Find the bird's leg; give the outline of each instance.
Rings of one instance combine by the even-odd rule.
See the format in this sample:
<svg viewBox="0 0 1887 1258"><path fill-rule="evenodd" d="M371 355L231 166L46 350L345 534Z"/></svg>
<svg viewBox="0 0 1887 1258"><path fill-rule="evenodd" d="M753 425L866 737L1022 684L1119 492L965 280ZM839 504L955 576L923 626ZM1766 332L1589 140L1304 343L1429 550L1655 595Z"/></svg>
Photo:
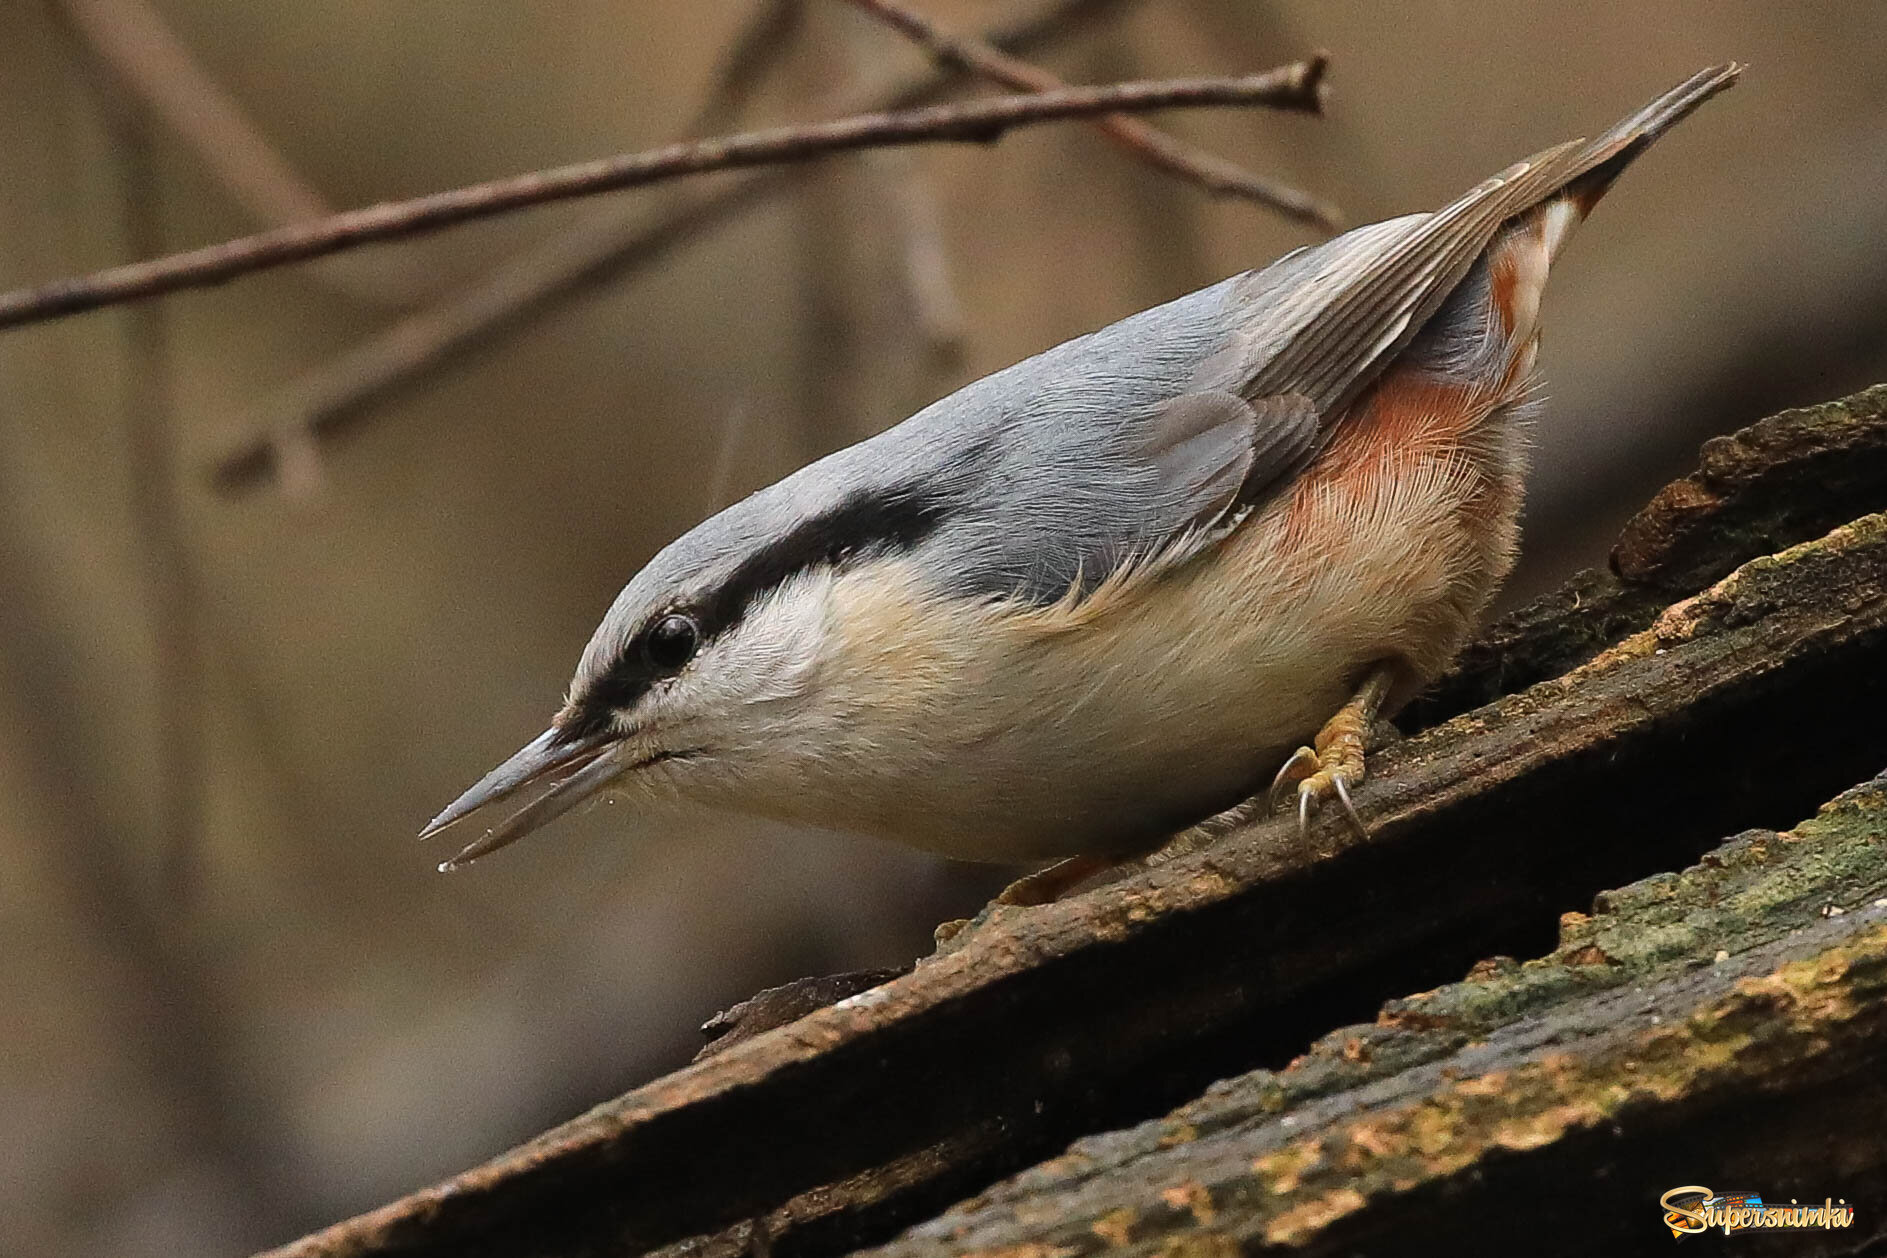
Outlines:
<svg viewBox="0 0 1887 1258"><path fill-rule="evenodd" d="M1350 799L1350 788L1361 783L1365 775L1365 739L1393 684L1392 668L1385 664L1372 669L1356 693L1320 730L1311 746L1300 747L1279 770L1269 793L1274 810L1295 787L1300 833L1307 832L1311 810L1334 796L1360 837L1368 834Z"/></svg>

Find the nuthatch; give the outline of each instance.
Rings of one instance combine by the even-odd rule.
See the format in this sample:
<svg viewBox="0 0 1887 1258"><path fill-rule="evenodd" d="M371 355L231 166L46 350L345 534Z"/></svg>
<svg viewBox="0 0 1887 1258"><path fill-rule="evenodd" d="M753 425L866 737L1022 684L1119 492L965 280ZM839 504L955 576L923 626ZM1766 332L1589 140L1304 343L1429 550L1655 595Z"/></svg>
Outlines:
<svg viewBox="0 0 1887 1258"><path fill-rule="evenodd" d="M1170 834L1238 803L1265 784L1297 793L1300 824L1317 802L1348 802L1364 772L1363 733L1446 667L1513 563L1526 420L1535 405L1539 301L1549 268L1569 234L1640 151L1741 73L1734 63L1700 72L1595 140L1566 142L1513 165L1441 209L1371 224L1081 337L973 383L875 437L831 455L712 517L660 552L619 594L589 643L553 724L434 819L425 835L532 787L543 792L447 864L456 866L513 841L605 790L649 801L680 797L752 816L888 837L955 857L1017 863L1064 857L1078 871L1145 852Z"/></svg>

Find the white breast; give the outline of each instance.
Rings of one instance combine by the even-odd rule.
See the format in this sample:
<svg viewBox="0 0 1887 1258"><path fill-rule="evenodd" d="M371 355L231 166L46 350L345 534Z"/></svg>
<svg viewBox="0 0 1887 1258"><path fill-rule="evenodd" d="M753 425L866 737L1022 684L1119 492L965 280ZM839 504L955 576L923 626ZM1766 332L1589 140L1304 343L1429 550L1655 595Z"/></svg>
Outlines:
<svg viewBox="0 0 1887 1258"><path fill-rule="evenodd" d="M1176 569L1128 574L1079 601L1044 608L1008 603L969 605L936 598L921 575L900 559L802 582L765 615L823 623L824 641L799 702L773 705L746 749L749 763L736 784L703 784L712 801L768 816L897 839L960 858L1016 862L1089 852L1135 850L1244 797L1343 704L1367 667L1434 638L1436 609L1454 607L1475 564L1454 523L1474 470L1455 460L1390 452L1372 475L1306 483L1247 522L1222 544Z"/></svg>

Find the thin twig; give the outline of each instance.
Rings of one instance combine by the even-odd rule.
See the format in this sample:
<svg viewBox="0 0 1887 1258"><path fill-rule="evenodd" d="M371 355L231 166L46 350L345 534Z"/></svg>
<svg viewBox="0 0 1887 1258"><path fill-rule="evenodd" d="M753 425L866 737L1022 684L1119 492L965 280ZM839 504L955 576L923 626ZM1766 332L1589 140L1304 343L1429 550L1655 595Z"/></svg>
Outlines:
<svg viewBox="0 0 1887 1258"><path fill-rule="evenodd" d="M1333 230L1342 222L1340 208L1294 187L1258 175L1178 139L1141 120L1122 116L1101 116L1091 124L1139 159L1217 195L1243 197L1270 207L1292 218ZM950 33L896 0L846 0L851 4L909 38L940 64L957 67L1018 91L1050 92L1066 88L1066 82L1049 71L1007 53L978 38ZM1291 106L1315 113L1321 110L1320 82L1329 60L1320 52L1310 59L1311 81L1306 92Z"/></svg>
<svg viewBox="0 0 1887 1258"><path fill-rule="evenodd" d="M606 210L502 261L483 279L435 305L407 317L298 377L266 407L260 430L233 445L209 469L213 485L227 493L264 481L300 450L307 454L364 421L376 402L454 363L602 284L642 269L797 184L812 167L782 166L730 175L713 190L678 188L675 200L650 223L639 211ZM983 41L1013 54L1029 53L1074 34L1140 0L1035 0L993 21L981 32ZM837 111L851 113L906 108L932 100L961 76L936 65L875 86Z"/></svg>
<svg viewBox="0 0 1887 1258"><path fill-rule="evenodd" d="M92 54L191 150L218 183L261 224L268 227L331 217L334 209L268 139L238 101L216 80L146 0L61 0L63 11ZM404 304L426 288L425 277L405 259L380 257L369 266L338 262L318 269L322 279L351 296L383 304Z"/></svg>
<svg viewBox="0 0 1887 1258"><path fill-rule="evenodd" d="M960 362L964 348L965 328L962 306L952 282L942 212L919 154L910 149L892 149L867 154L860 164L862 189L873 203L855 207L853 216L881 222L885 230L877 233L891 249L901 297L898 315L907 316L922 342L921 369L926 375L940 374ZM848 12L822 42L830 58L840 62L841 71L814 64L811 71L825 83L844 82L854 86L863 81L870 67L884 62L878 25ZM901 339L891 356L872 350L873 374L888 361L909 358ZM876 274L886 263L873 246L869 267ZM960 74L964 67L931 60L936 67ZM836 102L827 100L819 112L832 112ZM853 316L871 319L861 304ZM840 215L831 222L843 223L849 215ZM878 294L860 294L861 303Z"/></svg>
<svg viewBox="0 0 1887 1258"><path fill-rule="evenodd" d="M873 412L865 392L882 378L864 364L876 361L867 344L894 330L867 313L868 303L887 294L879 285L884 275L868 271L871 249L883 239L881 216L859 213L859 195L871 186L871 163L896 155L915 156L912 149L902 148L865 154L858 163L827 164L810 173L795 191L791 240L795 274L794 320L801 334L794 338L796 405L787 406L780 429L791 463L803 462L825 450L833 433L854 434ZM871 64L858 54L872 33L850 13L823 4L813 18L826 24L808 32L804 54L795 60L792 107L814 116L837 112L839 100L853 93Z"/></svg>
<svg viewBox="0 0 1887 1258"><path fill-rule="evenodd" d="M774 168L748 175L731 187L690 197L648 228L627 237L620 218L610 214L573 227L500 263L480 284L436 306L421 310L296 378L268 404L265 427L235 444L209 468L210 483L220 491L235 492L294 466L307 466L317 442L332 440L361 419L371 405L422 374L457 361L550 308L624 272L660 259L685 243L703 237L782 187L791 168Z"/></svg>
<svg viewBox="0 0 1887 1258"><path fill-rule="evenodd" d="M210 286L248 273L553 202L644 185L687 175L807 160L839 152L886 146L944 142L990 142L1013 128L1096 114L1188 107L1269 105L1290 108L1316 92L1322 66L1310 62L1249 76L1189 78L1068 88L1061 91L998 97L751 132L541 170L401 201L374 205L309 224L289 226L199 249L0 295L0 329L188 288Z"/></svg>

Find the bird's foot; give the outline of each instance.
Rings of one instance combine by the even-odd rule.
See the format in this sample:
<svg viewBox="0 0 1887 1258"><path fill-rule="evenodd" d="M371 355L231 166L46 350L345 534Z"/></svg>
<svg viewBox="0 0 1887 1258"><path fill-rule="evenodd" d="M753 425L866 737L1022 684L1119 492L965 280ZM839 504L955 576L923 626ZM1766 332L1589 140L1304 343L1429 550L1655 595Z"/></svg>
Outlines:
<svg viewBox="0 0 1887 1258"><path fill-rule="evenodd" d="M1301 746L1278 772L1270 791L1271 808L1276 811L1291 794L1296 793L1299 834L1307 835L1312 811L1335 798L1358 835L1367 838L1367 829L1356 810L1350 796L1350 788L1362 781L1365 775L1365 762L1360 739L1353 739L1340 730L1332 734L1337 722L1334 718L1318 735L1317 746Z"/></svg>
<svg viewBox="0 0 1887 1258"><path fill-rule="evenodd" d="M1351 790L1365 779L1365 740L1388 691L1392 676L1387 668L1379 668L1371 673L1355 696L1324 725L1310 746L1299 747L1278 771L1268 794L1274 811L1292 794L1296 794L1299 835L1307 835L1312 811L1335 799L1359 837L1368 838L1368 830L1352 802Z"/></svg>

